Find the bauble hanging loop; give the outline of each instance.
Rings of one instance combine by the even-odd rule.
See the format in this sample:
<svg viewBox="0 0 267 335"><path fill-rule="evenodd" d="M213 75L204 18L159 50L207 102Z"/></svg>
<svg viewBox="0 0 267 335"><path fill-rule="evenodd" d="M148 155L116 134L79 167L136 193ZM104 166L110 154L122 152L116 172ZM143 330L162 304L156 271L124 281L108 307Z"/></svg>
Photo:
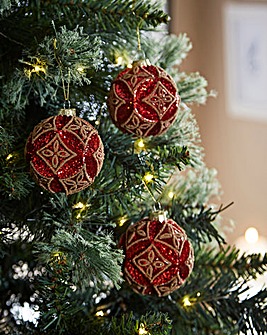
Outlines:
<svg viewBox="0 0 267 335"><path fill-rule="evenodd" d="M109 112L112 120L117 127L124 132L133 134L139 137L156 136L164 133L174 123L178 110L180 100L174 80L161 68L150 64L148 60L141 60L133 63L131 68L128 68L119 74L112 84L108 101Z"/></svg>
<svg viewBox="0 0 267 335"><path fill-rule="evenodd" d="M38 184L50 192L65 192L67 195L79 192L92 184L95 178L101 170L104 158L104 148L100 137L96 129L88 122L79 117L75 116L75 109L66 109L64 108L60 110L59 115L50 117L42 121L34 128L27 141L25 149L26 159L30 165L30 170Z"/></svg>
<svg viewBox="0 0 267 335"><path fill-rule="evenodd" d="M72 116L76 116L76 109L74 108L65 108L65 104L64 103L64 108L60 109L58 114L61 115Z"/></svg>
<svg viewBox="0 0 267 335"><path fill-rule="evenodd" d="M153 211L150 213L149 218L151 221L155 220L160 222L161 223L162 223L167 220L167 212L162 209L160 202L156 201L154 205Z"/></svg>

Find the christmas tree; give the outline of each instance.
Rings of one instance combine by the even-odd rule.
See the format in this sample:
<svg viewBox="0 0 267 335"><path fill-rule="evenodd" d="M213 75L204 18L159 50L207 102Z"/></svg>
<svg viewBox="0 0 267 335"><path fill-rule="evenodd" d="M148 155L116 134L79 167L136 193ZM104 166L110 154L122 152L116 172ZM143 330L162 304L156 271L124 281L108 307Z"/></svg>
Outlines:
<svg viewBox="0 0 267 335"><path fill-rule="evenodd" d="M210 95L205 78L197 73L184 73L179 68L192 46L186 34L170 35L165 28L170 19L159 1L93 0L3 0L0 5L1 92L0 97L0 183L1 207L0 334L152 334L267 334L267 290L263 288L252 296L249 292L250 281L267 270L267 257L256 254L247 255L226 244L220 228L224 223L222 211L229 205L214 205L214 200L221 192L215 170L205 166L199 131L192 109L194 105L204 104Z"/></svg>

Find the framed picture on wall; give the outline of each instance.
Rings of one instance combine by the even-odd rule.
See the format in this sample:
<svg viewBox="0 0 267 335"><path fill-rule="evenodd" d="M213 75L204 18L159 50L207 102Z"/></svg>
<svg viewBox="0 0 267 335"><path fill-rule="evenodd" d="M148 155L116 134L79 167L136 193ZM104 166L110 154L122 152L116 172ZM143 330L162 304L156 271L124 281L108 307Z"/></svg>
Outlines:
<svg viewBox="0 0 267 335"><path fill-rule="evenodd" d="M224 10L224 26L225 72L226 76L225 79L227 98L227 109L232 116L256 120L267 121L267 4L244 3L235 2L226 4Z"/></svg>

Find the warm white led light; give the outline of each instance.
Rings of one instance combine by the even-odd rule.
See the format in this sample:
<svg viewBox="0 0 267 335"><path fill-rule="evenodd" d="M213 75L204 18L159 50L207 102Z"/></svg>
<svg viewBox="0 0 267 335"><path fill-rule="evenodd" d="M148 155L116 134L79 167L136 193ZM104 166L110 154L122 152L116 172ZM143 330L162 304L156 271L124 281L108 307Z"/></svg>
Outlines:
<svg viewBox="0 0 267 335"><path fill-rule="evenodd" d="M121 217L118 222L119 226L123 226L124 224L127 220L128 219L124 216L125 217Z"/></svg>
<svg viewBox="0 0 267 335"><path fill-rule="evenodd" d="M123 57L122 56L118 56L116 59L116 64L118 65L122 65L123 63Z"/></svg>
<svg viewBox="0 0 267 335"><path fill-rule="evenodd" d="M145 145L143 139L139 139L138 141L137 139L137 146L140 148L144 148Z"/></svg>
<svg viewBox="0 0 267 335"><path fill-rule="evenodd" d="M14 155L10 154L6 157L6 160L10 160L13 156Z"/></svg>
<svg viewBox="0 0 267 335"><path fill-rule="evenodd" d="M139 330L138 329L138 334L141 335L148 334L148 332L145 328L143 324L141 324Z"/></svg>
<svg viewBox="0 0 267 335"><path fill-rule="evenodd" d="M183 299L183 303L184 307L190 307L192 304L188 296L185 296Z"/></svg>
<svg viewBox="0 0 267 335"><path fill-rule="evenodd" d="M85 207L85 205L81 202L79 202L75 204L71 207L74 209L81 209Z"/></svg>
<svg viewBox="0 0 267 335"><path fill-rule="evenodd" d="M170 191L168 194L168 196L171 200L174 196L174 192Z"/></svg>
<svg viewBox="0 0 267 335"><path fill-rule="evenodd" d="M143 180L147 183L149 183L153 181L154 177L154 175L149 172L147 172L143 178Z"/></svg>
<svg viewBox="0 0 267 335"><path fill-rule="evenodd" d="M257 242L259 238L259 235L257 229L253 227L251 227L247 229L245 233L245 239L249 244L253 244Z"/></svg>
<svg viewBox="0 0 267 335"><path fill-rule="evenodd" d="M85 69L83 68L85 67L79 66L78 65L77 70L79 73L83 73Z"/></svg>

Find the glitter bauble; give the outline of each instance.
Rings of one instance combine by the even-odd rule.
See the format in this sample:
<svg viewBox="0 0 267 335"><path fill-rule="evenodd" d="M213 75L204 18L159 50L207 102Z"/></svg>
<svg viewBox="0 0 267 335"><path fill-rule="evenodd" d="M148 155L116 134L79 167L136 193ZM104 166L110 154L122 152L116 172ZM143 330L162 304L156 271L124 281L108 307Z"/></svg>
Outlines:
<svg viewBox="0 0 267 335"><path fill-rule="evenodd" d="M162 296L167 295L179 288L190 274L192 270L194 261L194 256L193 249L183 229L172 219L168 219L162 222L156 219L145 218L129 227L122 238L121 244L123 245L125 253L124 268L124 276L134 291L144 295L153 295Z"/></svg>
<svg viewBox="0 0 267 335"><path fill-rule="evenodd" d="M53 116L40 122L34 129L28 138L25 150L26 159L30 164L30 169L39 185L51 192L64 192L68 195L78 192L88 187L99 173L103 163L104 155L103 145L96 129L88 122L76 116L60 115Z"/></svg>
<svg viewBox="0 0 267 335"><path fill-rule="evenodd" d="M180 100L175 83L171 77L160 67L149 65L145 62L140 61L133 63L132 67L125 70L119 74L112 84L108 101L109 110L111 118L116 126L124 132L134 134L140 137L146 137L151 135L155 136L164 133L171 125L175 120L177 113Z"/></svg>

